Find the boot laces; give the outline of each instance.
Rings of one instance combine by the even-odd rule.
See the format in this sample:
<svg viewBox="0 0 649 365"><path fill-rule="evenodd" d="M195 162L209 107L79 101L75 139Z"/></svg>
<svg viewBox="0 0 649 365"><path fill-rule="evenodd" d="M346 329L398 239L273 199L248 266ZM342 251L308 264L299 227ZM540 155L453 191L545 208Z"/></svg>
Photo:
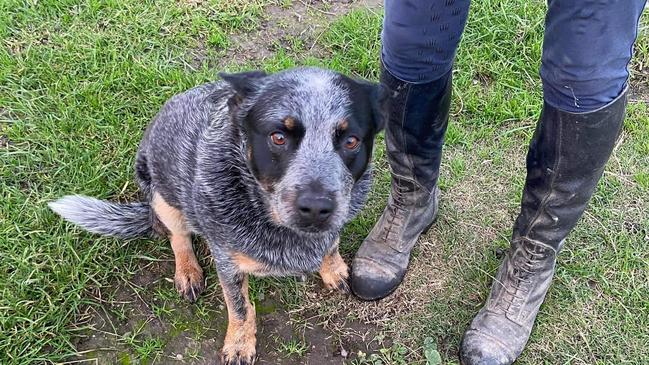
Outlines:
<svg viewBox="0 0 649 365"><path fill-rule="evenodd" d="M396 183L396 189L393 190L392 204L389 204L387 208L388 212L387 224L383 233L386 241L398 239L398 232L404 222L407 211L402 205L405 198L406 188Z"/></svg>
<svg viewBox="0 0 649 365"><path fill-rule="evenodd" d="M507 284L504 289L509 295L505 295L505 310L509 310L513 307L516 300L520 301L524 300L529 290L533 280L533 276L536 272L538 262L542 261L545 256L545 252L539 252L534 250L534 246L523 244L520 255L520 259L516 259L515 256L510 258L513 269L508 273Z"/></svg>

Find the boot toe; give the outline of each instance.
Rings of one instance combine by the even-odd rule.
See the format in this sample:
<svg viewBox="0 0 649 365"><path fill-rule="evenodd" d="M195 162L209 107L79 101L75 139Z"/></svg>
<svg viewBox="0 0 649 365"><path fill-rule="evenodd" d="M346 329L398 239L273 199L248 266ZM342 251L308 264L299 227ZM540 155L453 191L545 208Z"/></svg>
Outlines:
<svg viewBox="0 0 649 365"><path fill-rule="evenodd" d="M356 258L352 266L352 273L350 281L352 293L362 300L370 301L382 299L392 293L399 285L403 278L405 271L394 272L389 265L383 265L373 260L361 258Z"/></svg>
<svg viewBox="0 0 649 365"><path fill-rule="evenodd" d="M492 337L485 333L474 330L468 330L465 334L461 344L460 359L462 365L511 365L516 358L509 355L510 352L505 345L501 343L498 339Z"/></svg>

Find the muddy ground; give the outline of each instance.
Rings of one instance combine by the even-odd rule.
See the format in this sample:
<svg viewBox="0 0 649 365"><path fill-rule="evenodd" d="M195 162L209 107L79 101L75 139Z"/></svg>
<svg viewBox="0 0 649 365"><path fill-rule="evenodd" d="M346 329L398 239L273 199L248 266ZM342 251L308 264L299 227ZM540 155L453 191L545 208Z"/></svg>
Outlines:
<svg viewBox="0 0 649 365"><path fill-rule="evenodd" d="M173 262L165 261L148 265L137 272L129 283L120 283L102 294L107 298L94 297L104 305L88 307L84 319L94 327L94 331L86 330L77 340L76 345L81 357L77 360L107 364L158 363L215 364L227 325L227 312L217 285L210 285L198 303L193 305L174 298L173 285L170 280L173 276ZM369 354L389 344L389 341L374 339L379 332L376 326L340 317L327 319L323 322L321 316L314 310L300 311L298 317L287 312L277 291L272 291L268 296L255 301L258 331L258 364L341 364L358 357L359 351ZM353 299L337 293L325 293L323 288L318 287L316 277L311 277L304 283L297 281L297 285L312 287L315 291L304 300L313 302L324 296L343 301ZM337 322L335 331L327 327L330 321Z"/></svg>

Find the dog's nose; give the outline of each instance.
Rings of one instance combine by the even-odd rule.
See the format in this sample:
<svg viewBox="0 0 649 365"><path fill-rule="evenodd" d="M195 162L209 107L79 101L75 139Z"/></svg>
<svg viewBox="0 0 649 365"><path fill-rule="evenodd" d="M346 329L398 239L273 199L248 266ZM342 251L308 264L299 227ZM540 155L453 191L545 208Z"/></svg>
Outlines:
<svg viewBox="0 0 649 365"><path fill-rule="evenodd" d="M313 223L321 223L330 217L334 211L335 207L334 200L325 196L306 193L299 196L296 202L297 207L300 217L305 221Z"/></svg>

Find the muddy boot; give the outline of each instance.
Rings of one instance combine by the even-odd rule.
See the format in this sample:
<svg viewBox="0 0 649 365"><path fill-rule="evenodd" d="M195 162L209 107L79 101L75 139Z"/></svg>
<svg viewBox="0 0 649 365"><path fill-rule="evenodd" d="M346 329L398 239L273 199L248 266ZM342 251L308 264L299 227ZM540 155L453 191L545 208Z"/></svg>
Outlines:
<svg viewBox="0 0 649 365"><path fill-rule="evenodd" d="M379 220L361 246L352 263L351 290L360 298L366 300L375 300L385 297L396 289L404 277L409 261L410 253L419 236L430 227L437 213L439 192L437 184L443 141L447 125L451 95L451 71L438 80L423 84L411 84L398 79L382 68L381 83L389 90L389 96L384 107L387 118L385 138L392 179L391 190L387 206Z"/></svg>
<svg viewBox="0 0 649 365"><path fill-rule="evenodd" d="M546 104L529 148L527 159L527 179L523 194L520 214L515 222L511 246L494 279L489 297L465 333L461 346L460 357L463 365L491 365L512 364L522 352L530 335L537 314L551 283L555 268L556 256L563 245L564 240L583 213L602 173L621 129L626 105L626 90L620 97L605 107L592 112L575 114L561 111Z"/></svg>

